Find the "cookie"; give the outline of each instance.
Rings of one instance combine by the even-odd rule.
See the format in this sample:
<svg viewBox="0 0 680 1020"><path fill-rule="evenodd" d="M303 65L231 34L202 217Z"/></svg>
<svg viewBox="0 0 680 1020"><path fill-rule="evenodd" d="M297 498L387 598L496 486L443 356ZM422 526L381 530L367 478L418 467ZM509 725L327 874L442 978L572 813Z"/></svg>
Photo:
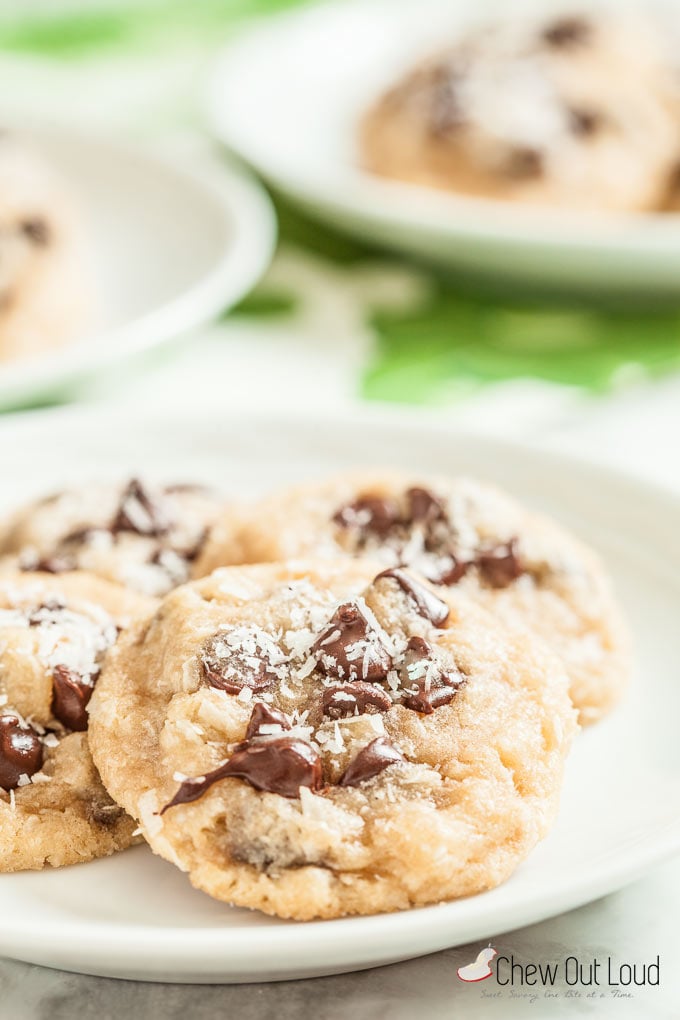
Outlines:
<svg viewBox="0 0 680 1020"><path fill-rule="evenodd" d="M8 524L0 543L0 569L53 572L84 570L152 596L160 596L189 578L192 564L201 549L209 528L222 503L208 489L190 485L151 486L136 478L122 485L93 485L60 493L38 501L20 510Z"/></svg>
<svg viewBox="0 0 680 1020"><path fill-rule="evenodd" d="M96 301L77 215L59 183L39 156L8 132L1 132L0 137L0 361L22 358L78 340L92 320Z"/></svg>
<svg viewBox="0 0 680 1020"><path fill-rule="evenodd" d="M570 679L572 697L584 724L597 720L617 702L625 690L629 671L629 655L626 631L602 566L595 554L547 518L531 513L499 490L471 479L424 478L377 473L336 478L291 489L262 500L237 525L232 517L217 525L196 567L206 573L222 564L266 562L302 557L370 556L388 567L406 563L436 585L463 590L513 629L528 628L564 660Z"/></svg>
<svg viewBox="0 0 680 1020"><path fill-rule="evenodd" d="M154 609L155 602L99 579L82 574L68 574L58 578L42 574L20 575L0 579L0 871L39 869L47 865L55 867L90 860L129 846L136 824L110 798L102 784L89 752L87 706L106 654L117 638L119 628Z"/></svg>
<svg viewBox="0 0 680 1020"><path fill-rule="evenodd" d="M187 872L193 884L218 899L283 917L304 919L390 911L476 893L504 881L548 829L556 814L564 760L576 726L562 664L523 632L512 635L463 594L452 590L441 595L405 570L382 571L368 561L347 559L229 568L169 593L152 619L129 631L112 651L92 699L90 736L94 759L112 796L137 819L153 850Z"/></svg>
<svg viewBox="0 0 680 1020"><path fill-rule="evenodd" d="M534 20L513 19L469 30L450 49L423 62L392 87L365 115L360 130L361 155L366 169L383 176L482 197L590 210L636 211L660 208L667 190L668 177L677 164L677 128L680 117L680 95L675 68L661 33L653 21L617 14L616 18L591 14Z"/></svg>

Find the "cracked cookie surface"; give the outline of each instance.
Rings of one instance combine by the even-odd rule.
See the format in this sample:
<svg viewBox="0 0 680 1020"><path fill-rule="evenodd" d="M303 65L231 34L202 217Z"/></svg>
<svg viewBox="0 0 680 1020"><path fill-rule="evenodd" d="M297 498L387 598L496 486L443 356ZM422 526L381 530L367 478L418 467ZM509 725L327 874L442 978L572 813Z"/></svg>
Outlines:
<svg viewBox="0 0 680 1020"><path fill-rule="evenodd" d="M369 561L345 559L229 568L169 593L152 619L130 629L113 649L91 701L90 739L96 763L112 796L138 820L152 849L187 872L193 884L218 899L285 917L303 919L395 910L479 892L505 880L549 828L556 814L564 760L576 726L562 663L524 633L509 634L471 600L456 591L439 593L406 570L383 570Z"/></svg>
<svg viewBox="0 0 680 1020"><path fill-rule="evenodd" d="M58 578L43 573L0 578L0 871L14 871L77 863L110 854L131 844L135 823L108 795L95 768L88 746L88 704L105 658L123 626L154 609L155 602L86 574L65 574Z"/></svg>

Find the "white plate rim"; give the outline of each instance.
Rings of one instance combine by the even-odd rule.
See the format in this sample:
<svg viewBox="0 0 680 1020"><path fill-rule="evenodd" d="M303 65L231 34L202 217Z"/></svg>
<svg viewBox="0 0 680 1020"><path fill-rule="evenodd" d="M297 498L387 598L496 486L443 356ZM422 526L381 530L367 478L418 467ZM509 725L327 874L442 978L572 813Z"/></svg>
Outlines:
<svg viewBox="0 0 680 1020"><path fill-rule="evenodd" d="M138 317L113 329L94 330L92 335L60 350L25 360L3 364L0 371L0 403L13 405L33 396L39 398L73 380L77 381L188 333L209 322L248 293L263 274L271 261L277 237L277 223L272 201L266 191L246 168L236 161L199 151L194 159L181 152L171 154L167 149L57 120L48 123L38 118L30 117L16 124L17 133L54 136L96 148L108 154L113 162L117 156L141 162L190 185L210 198L216 214L231 225L233 234L210 271L201 279L169 301ZM13 128L15 123L10 115L3 114L3 123Z"/></svg>
<svg viewBox="0 0 680 1020"><path fill-rule="evenodd" d="M263 42L285 48L287 35L306 20L321 19L326 11L334 15L343 5L349 18L353 9L367 4L388 9L382 0L328 0L312 8L282 12L264 19L256 19L229 41L217 58L203 99L207 121L215 136L228 148L256 170L260 176L307 207L322 207L338 216L356 216L375 225L388 221L407 230L423 230L440 239L455 237L472 242L490 240L512 244L539 245L542 250L559 251L570 250L609 253L617 256L670 253L680 256L680 212L621 214L601 212L580 215L573 211L460 195L378 177L349 164L336 168L325 166L325 173L297 164L294 171L272 163L264 135L255 136L236 102L225 106L223 97L234 94L234 85L243 75Z"/></svg>

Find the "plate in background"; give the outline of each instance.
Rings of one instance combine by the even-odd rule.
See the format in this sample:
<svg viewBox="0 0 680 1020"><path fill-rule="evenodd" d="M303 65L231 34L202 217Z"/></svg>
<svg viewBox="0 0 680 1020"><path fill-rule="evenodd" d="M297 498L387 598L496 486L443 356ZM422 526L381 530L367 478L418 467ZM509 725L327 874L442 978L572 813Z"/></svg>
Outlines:
<svg viewBox="0 0 680 1020"><path fill-rule="evenodd" d="M248 174L228 164L217 168L198 151L194 160L172 158L78 129L27 125L18 131L54 168L83 210L85 250L92 261L96 305L95 325L84 338L57 351L23 361L0 363L0 408L51 397L67 384L110 370L114 364L181 335L215 318L249 291L266 268L273 252L276 231L273 211L266 193Z"/></svg>
<svg viewBox="0 0 680 1020"><path fill-rule="evenodd" d="M280 190L312 214L359 238L431 260L453 269L551 287L643 295L680 295L680 214L589 214L468 197L380 178L361 171L354 136L360 113L384 87L422 55L438 49L467 24L508 9L500 0L342 0L267 19L230 43L217 65L207 101L209 119L217 136ZM546 0L519 0L511 6L514 17L523 9L546 12Z"/></svg>
<svg viewBox="0 0 680 1020"><path fill-rule="evenodd" d="M463 471L496 481L535 506L551 512L600 550L612 572L635 634L638 667L629 697L611 716L578 736L568 767L561 811L556 827L504 885L489 892L447 904L388 915L309 923L286 922L222 904L193 889L184 875L140 846L108 859L58 870L0 876L0 955L67 970L132 979L183 982L229 983L298 978L362 969L493 936L568 910L612 891L680 848L680 745L676 737L680 705L677 665L680 658L680 546L677 541L680 499L649 486L566 457L460 433L406 416L365 413L327 419L254 415L181 417L70 409L0 421L0 513L22 499L84 480L140 473L166 480L201 479L235 493L252 492L350 467L385 466L423 472Z"/></svg>

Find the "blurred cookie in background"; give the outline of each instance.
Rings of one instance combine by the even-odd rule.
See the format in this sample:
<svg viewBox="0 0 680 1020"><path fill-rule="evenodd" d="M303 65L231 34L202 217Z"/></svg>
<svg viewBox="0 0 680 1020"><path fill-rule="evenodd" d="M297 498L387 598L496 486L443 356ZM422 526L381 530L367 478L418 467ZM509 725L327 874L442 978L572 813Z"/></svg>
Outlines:
<svg viewBox="0 0 680 1020"><path fill-rule="evenodd" d="M95 306L94 284L87 260L78 211L67 193L67 189L36 152L11 132L0 130L0 361L20 359L63 346L78 339L92 319Z"/></svg>
<svg viewBox="0 0 680 1020"><path fill-rule="evenodd" d="M447 49L419 64L382 96L364 117L360 131L362 160L367 169L387 177L481 197L592 210L637 211L660 209L666 204L669 178L677 169L680 128L680 79L660 25L643 15L576 12L535 20L516 17L471 29Z"/></svg>

